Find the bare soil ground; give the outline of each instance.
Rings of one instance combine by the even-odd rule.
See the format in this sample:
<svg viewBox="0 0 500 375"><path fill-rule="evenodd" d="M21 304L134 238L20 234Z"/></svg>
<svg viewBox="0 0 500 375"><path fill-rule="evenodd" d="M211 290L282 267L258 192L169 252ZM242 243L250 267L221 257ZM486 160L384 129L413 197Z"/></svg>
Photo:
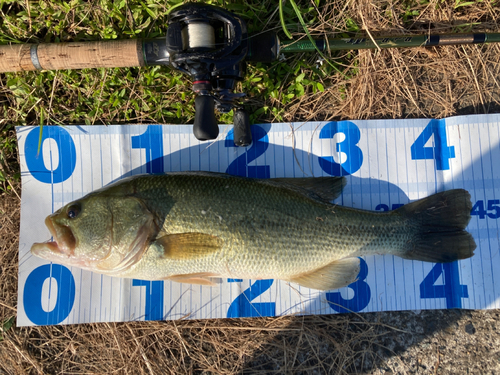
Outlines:
<svg viewBox="0 0 500 375"><path fill-rule="evenodd" d="M225 374L245 373L308 374L349 374L354 373L387 374L500 374L500 310L464 311L460 310L345 314L326 316L291 316L271 318L149 322L20 328L16 327L18 247L20 201L20 185L16 177L1 181L0 210L0 337L0 374L85 374L89 373L148 374L172 373ZM284 121L299 121L342 119L444 117L462 114L499 112L500 108L500 46L482 45L403 50L361 51L347 70L348 78L334 73L324 80L326 91L305 95L286 105L273 98L254 98L255 104L285 109ZM375 36L385 34L405 34L409 32L455 32L472 27L474 31L499 31L500 10L495 2L485 1L457 8L458 2L440 2L436 0L419 4L420 14L409 24L393 20L389 25L388 17L380 12L382 2L359 1L333 2L322 14L342 30L347 14ZM11 130L5 130L8 122L16 124L40 124L40 113L32 112L26 117L17 117L14 91L1 76L0 101L6 109L0 119L2 138L16 139ZM58 113L69 113L74 108L72 102L63 105L52 99L50 91L65 90L55 82L42 96L38 106L46 104L48 119L66 120ZM13 176L20 172L15 153L0 156L0 167L5 176ZM325 23L310 32L318 34L332 32ZM403 14L406 2L393 2L394 9ZM296 58L314 61L318 56L304 55ZM109 111L105 121L114 122L116 118ZM139 121L153 121L145 117Z"/></svg>

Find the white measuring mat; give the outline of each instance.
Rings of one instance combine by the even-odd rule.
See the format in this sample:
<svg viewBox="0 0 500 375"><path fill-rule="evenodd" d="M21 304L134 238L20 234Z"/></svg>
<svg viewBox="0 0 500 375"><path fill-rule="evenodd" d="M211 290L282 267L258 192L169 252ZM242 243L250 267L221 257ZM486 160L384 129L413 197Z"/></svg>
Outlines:
<svg viewBox="0 0 500 375"><path fill-rule="evenodd" d="M18 326L140 320L274 316L289 314L327 314L351 311L357 312L454 308L479 309L500 308L499 247L500 199L500 115L475 115L436 120L379 120L253 125L253 143L248 148L238 148L233 145L232 126L221 126L220 138L213 143L196 141L189 125L54 126L17 128L22 175L22 196L19 271ZM221 172L259 178L347 175L347 186L335 203L360 209L384 211L443 190L465 188L472 196L472 219L467 229L473 235L478 246L472 258L448 264L437 264L406 260L392 256L367 256L362 259L358 281L342 289L322 292L275 280L243 280L225 279L215 287L183 284L167 281L149 281L114 278L48 262L30 254L32 243L50 240L50 234L44 223L45 217L62 206L116 180L135 174L199 170ZM42 139L41 152L37 155L40 135Z"/></svg>

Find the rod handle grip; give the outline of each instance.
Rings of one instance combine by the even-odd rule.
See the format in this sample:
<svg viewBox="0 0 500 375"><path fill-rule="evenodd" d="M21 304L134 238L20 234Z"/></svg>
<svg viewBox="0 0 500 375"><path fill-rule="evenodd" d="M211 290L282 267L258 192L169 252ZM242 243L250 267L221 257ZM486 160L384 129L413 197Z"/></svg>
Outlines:
<svg viewBox="0 0 500 375"><path fill-rule="evenodd" d="M95 68L129 67L144 66L145 64L142 52L142 40L137 39L121 40L59 43L39 44L13 44L0 46L0 73L39 70L52 70Z"/></svg>

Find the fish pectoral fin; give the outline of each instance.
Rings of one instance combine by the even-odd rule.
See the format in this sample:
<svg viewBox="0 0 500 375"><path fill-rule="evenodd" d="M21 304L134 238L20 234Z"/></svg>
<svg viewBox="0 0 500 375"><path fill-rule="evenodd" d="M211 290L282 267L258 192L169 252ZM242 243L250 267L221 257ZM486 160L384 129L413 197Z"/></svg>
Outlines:
<svg viewBox="0 0 500 375"><path fill-rule="evenodd" d="M165 279L170 280L181 283L193 284L209 286L216 286L217 284L209 279L213 277L218 277L219 275L212 273L208 273L198 273L188 274L174 275Z"/></svg>
<svg viewBox="0 0 500 375"><path fill-rule="evenodd" d="M223 240L216 236L202 233L179 233L175 234L168 234L158 238L154 242L163 248L165 258L177 260L183 260L194 259L212 254L222 248Z"/></svg>
<svg viewBox="0 0 500 375"><path fill-rule="evenodd" d="M333 262L325 266L308 273L298 275L298 276L291 278L287 281L293 282L305 287L321 290L328 290L337 289L348 285L356 281L360 270L360 262L359 258L345 258Z"/></svg>

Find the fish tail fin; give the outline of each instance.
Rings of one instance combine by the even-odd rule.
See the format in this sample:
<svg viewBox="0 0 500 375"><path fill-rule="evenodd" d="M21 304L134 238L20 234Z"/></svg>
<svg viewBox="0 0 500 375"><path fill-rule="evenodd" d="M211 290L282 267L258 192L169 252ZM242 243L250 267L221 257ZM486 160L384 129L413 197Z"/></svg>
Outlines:
<svg viewBox="0 0 500 375"><path fill-rule="evenodd" d="M438 193L428 197L406 205L398 209L399 213L411 219L414 225L418 230L411 240L406 243L403 253L397 255L407 259L417 260L440 263L451 262L473 256L476 244L472 235L465 230L471 218L470 214L472 207L470 194L466 190L460 189L456 189Z"/></svg>

